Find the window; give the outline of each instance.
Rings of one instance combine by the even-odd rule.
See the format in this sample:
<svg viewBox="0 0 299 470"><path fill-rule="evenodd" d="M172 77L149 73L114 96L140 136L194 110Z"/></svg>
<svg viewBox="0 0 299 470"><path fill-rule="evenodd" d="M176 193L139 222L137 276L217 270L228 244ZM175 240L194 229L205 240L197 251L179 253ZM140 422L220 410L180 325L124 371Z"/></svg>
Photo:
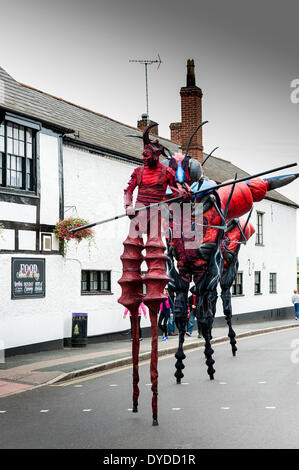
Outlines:
<svg viewBox="0 0 299 470"><path fill-rule="evenodd" d="M277 293L277 273L270 273L269 278L269 292L272 293Z"/></svg>
<svg viewBox="0 0 299 470"><path fill-rule="evenodd" d="M41 242L42 247L42 251L51 251L52 249L52 235L50 234L43 234L45 233L41 234L41 238L42 244Z"/></svg>
<svg viewBox="0 0 299 470"><path fill-rule="evenodd" d="M34 189L34 177L35 171L34 164L35 142L35 137L33 129L22 126L22 125L7 121L0 124L0 185L4 187L33 191Z"/></svg>
<svg viewBox="0 0 299 470"><path fill-rule="evenodd" d="M111 271L102 271L86 270L81 271L81 294L86 294L111 293Z"/></svg>
<svg viewBox="0 0 299 470"><path fill-rule="evenodd" d="M264 214L260 212L257 212L257 222L256 241L256 245L263 245L263 216Z"/></svg>
<svg viewBox="0 0 299 470"><path fill-rule="evenodd" d="M255 271L255 288L254 293L256 294L260 294L261 292L261 272L259 271Z"/></svg>
<svg viewBox="0 0 299 470"><path fill-rule="evenodd" d="M243 274L242 272L238 272L234 281L232 285L232 295L242 295L243 293Z"/></svg>

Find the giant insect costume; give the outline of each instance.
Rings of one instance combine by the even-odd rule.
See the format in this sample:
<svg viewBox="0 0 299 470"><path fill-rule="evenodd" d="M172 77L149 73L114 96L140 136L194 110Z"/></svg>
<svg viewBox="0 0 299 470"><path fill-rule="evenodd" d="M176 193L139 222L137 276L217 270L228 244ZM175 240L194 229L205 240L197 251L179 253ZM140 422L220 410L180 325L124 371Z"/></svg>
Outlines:
<svg viewBox="0 0 299 470"><path fill-rule="evenodd" d="M181 381L184 355L183 345L187 314L187 301L190 282L193 276L196 287L197 309L206 343L205 351L209 374L212 380L214 372L210 340L213 317L211 305L211 298L222 272L223 260L221 245L226 228L226 222L248 212L254 202L263 199L267 191L293 181L298 175L291 175L263 180L253 177L246 182L242 179L217 185L203 176L201 164L188 156L188 145L186 154L171 156L160 165L159 160L160 154L166 156L165 149L158 140L150 141L149 136L150 125L143 134L144 149L143 154L143 166L135 169L124 193L125 213L103 220L72 229L69 232L74 232L98 225L127 216L131 218L129 234L124 243L124 251L121 257L124 272L119 282L122 289L122 295L118 301L132 313L133 395L133 412L138 412L139 387L138 357L139 353L138 322L138 307L142 301L149 307L152 336L151 362L150 367L153 397L152 401L153 425L157 425L157 397L158 393L157 348L158 333L157 328L157 314L165 285L170 281L176 292L175 311L175 320L180 333L176 369L177 383ZM165 256L165 247L161 238L161 214L156 206L178 200L190 202L192 197L192 215L194 228L198 222L196 211L203 209L203 236L198 246L194 248L187 248L188 234L182 232L182 225L173 220L168 235L169 256ZM141 264L145 260L148 267L147 276L141 277ZM296 165L291 164L262 173L262 175ZM138 187L136 204L133 208L133 192ZM174 269L173 256L177 259L178 272ZM147 241L144 246L142 234L147 234ZM143 294L143 283L146 287L146 295ZM166 275L166 261L169 268ZM193 194L188 184L192 184ZM145 248L146 256L141 254Z"/></svg>
<svg viewBox="0 0 299 470"><path fill-rule="evenodd" d="M215 373L214 367L213 350L210 343L213 320L213 311L215 304L215 293L222 274L223 297L225 304L225 311L231 310L227 303L227 284L228 278L233 270L233 266L223 272L223 242L229 221L240 217L250 211L254 203L262 200L270 190L283 186L293 181L299 174L295 174L275 177L265 179L250 177L245 181L238 180L215 190L215 183L202 175L202 171L198 169L198 179L194 183L191 169L193 164L186 151L186 155L174 154L170 160L164 160L164 164L174 169L178 173L179 168L180 181L189 183L195 194L192 204L193 232L199 225L203 228L201 242L196 246L191 248L187 246L194 238L194 233L186 231L184 226L183 213L181 219L173 218L168 235L169 258L168 263L168 274L172 279L171 286L176 292L174 311L175 321L179 331L179 346L175 356L177 360L175 376L178 384L184 376L182 370L184 366L183 361L185 357L183 346L187 320L188 303L188 294L190 283L193 279L196 289L196 311L205 341L205 351L207 371L212 381ZM174 266L174 257L177 262L177 271ZM198 215L202 212L202 221ZM205 195L201 192L205 190Z"/></svg>

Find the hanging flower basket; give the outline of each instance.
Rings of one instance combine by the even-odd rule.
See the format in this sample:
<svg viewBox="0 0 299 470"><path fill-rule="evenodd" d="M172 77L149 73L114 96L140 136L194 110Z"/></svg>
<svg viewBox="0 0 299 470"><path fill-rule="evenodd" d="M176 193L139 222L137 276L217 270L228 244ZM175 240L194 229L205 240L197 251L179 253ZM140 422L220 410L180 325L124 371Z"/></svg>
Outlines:
<svg viewBox="0 0 299 470"><path fill-rule="evenodd" d="M78 218L69 218L61 220L61 219L57 222L55 228L53 232L58 240L63 243L63 256L65 256L67 251L67 244L70 240L74 240L79 244L83 239L88 240L89 244L94 238L94 231L90 228L85 229L72 233L69 232L70 229L80 227L88 224L88 222L84 219L76 217Z"/></svg>

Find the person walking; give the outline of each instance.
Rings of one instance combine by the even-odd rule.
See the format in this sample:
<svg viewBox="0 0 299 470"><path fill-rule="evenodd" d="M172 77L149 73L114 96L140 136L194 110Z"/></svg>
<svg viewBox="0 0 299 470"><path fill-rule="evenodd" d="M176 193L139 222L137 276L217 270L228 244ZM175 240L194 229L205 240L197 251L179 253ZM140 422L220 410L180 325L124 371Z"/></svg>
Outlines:
<svg viewBox="0 0 299 470"><path fill-rule="evenodd" d="M201 329L196 313L196 295L195 286L193 286L189 291L193 294L189 296L188 301L188 321L186 334L187 336L191 336L194 328L195 318L197 319L198 337L199 339L201 336Z"/></svg>
<svg viewBox="0 0 299 470"><path fill-rule="evenodd" d="M168 322L168 335L170 336L174 336L179 335L177 334L179 333L175 332L175 328L174 309L174 303L175 293L170 293L172 292L168 290L168 296L170 305L172 309L172 311L170 314Z"/></svg>
<svg viewBox="0 0 299 470"><path fill-rule="evenodd" d="M138 314L138 318L139 336L139 341L142 341L143 339L142 335L141 322L141 317L143 312L144 316L145 319L147 314L145 304L142 302L139 307ZM126 308L124 312L123 318L125 319L127 315L128 314L129 314L131 326L131 341L133 341L132 336L132 321L131 312Z"/></svg>
<svg viewBox="0 0 299 470"><path fill-rule="evenodd" d="M160 329L162 332L162 341L166 341L168 338L168 321L171 314L173 314L173 303L169 296L168 295L168 291L165 287L164 292L165 299L161 302L159 310L159 316L158 325Z"/></svg>
<svg viewBox="0 0 299 470"><path fill-rule="evenodd" d="M294 293L292 297L292 303L294 304L295 312L295 319L298 320L299 312L299 294L298 290L293 290Z"/></svg>

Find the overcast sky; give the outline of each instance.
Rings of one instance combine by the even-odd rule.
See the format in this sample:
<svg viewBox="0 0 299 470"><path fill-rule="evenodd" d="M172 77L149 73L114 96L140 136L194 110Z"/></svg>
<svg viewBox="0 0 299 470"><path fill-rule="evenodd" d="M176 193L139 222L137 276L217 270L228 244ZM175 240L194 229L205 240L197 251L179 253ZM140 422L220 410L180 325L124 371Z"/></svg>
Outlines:
<svg viewBox="0 0 299 470"><path fill-rule="evenodd" d="M204 148L207 153L216 146L220 147L216 156L224 158L252 173L290 162L299 162L299 105L291 102L291 82L299 77L299 47L298 34L299 2L294 0L205 0L150 0L50 0L14 0L6 1L0 0L1 22L1 36L0 65L17 80L86 107L133 126L146 110L144 65L129 63L130 59L156 59L159 52L163 63L158 70L156 64L149 66L149 117L158 122L160 135L170 138L169 123L181 120L179 89L186 83L186 64L188 57L195 60L196 84L203 90L203 119L210 121L203 129ZM280 192L299 203L299 183L296 182Z"/></svg>

